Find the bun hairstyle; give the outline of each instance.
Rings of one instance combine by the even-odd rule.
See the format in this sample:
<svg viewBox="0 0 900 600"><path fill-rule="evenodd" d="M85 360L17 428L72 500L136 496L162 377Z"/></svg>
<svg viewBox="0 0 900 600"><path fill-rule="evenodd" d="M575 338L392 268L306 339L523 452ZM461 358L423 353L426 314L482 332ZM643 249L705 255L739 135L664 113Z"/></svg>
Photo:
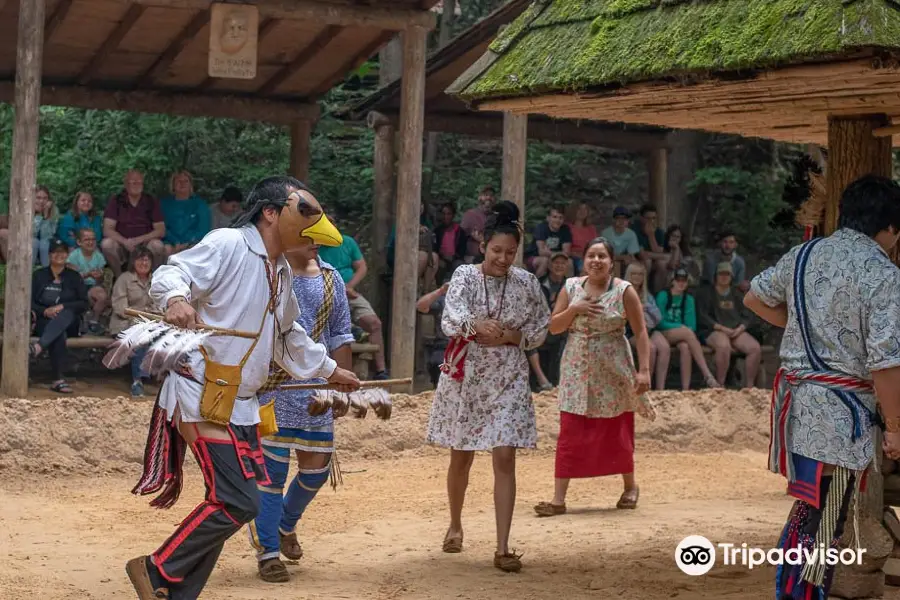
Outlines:
<svg viewBox="0 0 900 600"><path fill-rule="evenodd" d="M604 246L611 260L615 259L615 253L614 248L612 244L607 238L602 237L598 237L591 240L584 248L583 258L585 258L590 248L596 245L601 244Z"/></svg>
<svg viewBox="0 0 900 600"><path fill-rule="evenodd" d="M502 201L495 204L491 209L491 214L487 217L484 229L484 242L486 243L495 235L501 234L512 235L518 244L521 240L521 227L519 223L519 209L515 204L509 201Z"/></svg>

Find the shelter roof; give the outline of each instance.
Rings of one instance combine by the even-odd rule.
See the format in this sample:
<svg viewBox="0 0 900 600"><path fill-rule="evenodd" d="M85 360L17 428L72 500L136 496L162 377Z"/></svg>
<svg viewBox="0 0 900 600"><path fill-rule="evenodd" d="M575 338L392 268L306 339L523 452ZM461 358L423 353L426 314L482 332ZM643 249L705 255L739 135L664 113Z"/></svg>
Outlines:
<svg viewBox="0 0 900 600"><path fill-rule="evenodd" d="M212 78L207 75L211 0L47 0L42 103L97 108L229 117L281 122L312 116L318 111L312 103L378 51L397 32L412 24L433 28L434 16L428 10L437 0L376 0L365 5L338 0L242 0L259 7L258 62L255 79ZM11 100L15 77L18 0L0 0L0 74L0 100Z"/></svg>
<svg viewBox="0 0 900 600"><path fill-rule="evenodd" d="M528 8L530 0L510 0L458 35L445 46L431 55L426 64L425 105L425 124L426 130L499 137L502 133L502 113L474 113L464 100L446 93L446 89L483 56L497 35L504 36L504 29ZM530 119L529 134L531 138L563 143L600 145L623 150L640 151L665 146L665 131L655 127L627 126L617 123L584 122L580 123L555 121L537 116ZM398 78L377 90L347 110L342 116L355 120L364 120L369 112L376 111L395 119L400 112L402 79Z"/></svg>
<svg viewBox="0 0 900 600"><path fill-rule="evenodd" d="M883 112L900 115L900 73L896 57L900 52L900 1L891 0L539 0L530 5L492 44L475 65L449 88L448 92L486 109L544 113L562 117L582 117L760 135L789 141L822 142L828 114Z"/></svg>

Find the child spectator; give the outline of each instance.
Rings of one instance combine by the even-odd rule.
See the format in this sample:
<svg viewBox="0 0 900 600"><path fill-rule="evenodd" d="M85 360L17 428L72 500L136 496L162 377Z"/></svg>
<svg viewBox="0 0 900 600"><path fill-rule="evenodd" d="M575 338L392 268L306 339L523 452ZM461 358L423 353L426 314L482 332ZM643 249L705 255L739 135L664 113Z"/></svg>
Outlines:
<svg viewBox="0 0 900 600"><path fill-rule="evenodd" d="M102 254L97 249L97 240L95 230L88 228L84 228L77 231L77 248L69 253L68 260L68 265L81 275L87 290L91 312L87 324L88 331L94 335L100 335L104 332L99 320L109 305L109 296L103 285L104 281L103 269L106 265L106 261Z"/></svg>
<svg viewBox="0 0 900 600"><path fill-rule="evenodd" d="M556 253L564 253L567 257L571 254L572 236L571 230L565 223L565 217L563 211L557 207L550 207L545 222L539 223L534 229L532 242L525 253L527 267L539 279L547 274L550 266L551 256Z"/></svg>
<svg viewBox="0 0 900 600"><path fill-rule="evenodd" d="M79 191L76 196L71 209L64 214L60 222L57 234L60 239L72 250L78 247L77 234L79 230L87 228L94 231L95 240L98 244L102 238L102 218L96 212L92 195L84 191Z"/></svg>
<svg viewBox="0 0 900 600"><path fill-rule="evenodd" d="M59 221L59 213L47 187L41 185L36 187L34 207L33 234L33 253L34 263L46 267L50 265L50 244L56 235Z"/></svg>
<svg viewBox="0 0 900 600"><path fill-rule="evenodd" d="M232 221L240 211L243 200L242 193L237 187L229 186L223 192L217 204L210 208L211 220L211 225L212 229L224 228L229 227Z"/></svg>
<svg viewBox="0 0 900 600"><path fill-rule="evenodd" d="M166 234L164 218L159 201L151 195L144 192L144 177L139 171L130 170L124 178L125 188L120 194L110 196L104 214L101 250L116 278L120 274L123 263L126 263L130 253L139 245L144 244L154 255L155 266L161 264L165 257L165 248L161 240Z"/></svg>
<svg viewBox="0 0 900 600"><path fill-rule="evenodd" d="M168 256L191 247L198 242L210 231L211 225L210 209L206 201L194 194L192 176L187 170L181 170L173 174L170 179L170 195L162 199L161 206L165 224L165 234L163 240Z"/></svg>

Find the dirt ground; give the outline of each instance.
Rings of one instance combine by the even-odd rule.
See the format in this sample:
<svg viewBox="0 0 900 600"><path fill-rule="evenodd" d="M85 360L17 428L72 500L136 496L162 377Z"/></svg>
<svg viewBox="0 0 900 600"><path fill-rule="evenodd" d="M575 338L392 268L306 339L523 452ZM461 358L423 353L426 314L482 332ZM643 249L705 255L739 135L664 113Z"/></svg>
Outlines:
<svg viewBox="0 0 900 600"><path fill-rule="evenodd" d="M637 511L615 510L622 483L615 478L573 482L566 516L538 520L531 509L536 502L551 499L556 419L552 394L535 396L540 432L540 450L521 453L517 466L518 498L510 545L523 553L524 571L506 575L491 567L494 538L490 461L486 455L476 459L464 516L465 548L461 555L444 555L439 549L447 523L444 481L447 455L421 443L431 395L396 396L392 421L341 420L337 432L344 483L336 492L325 487L301 521L300 534L306 556L290 567L292 582L278 585L259 581L245 530L230 540L202 598L213 600L288 599L547 599L759 599L771 597L773 568L745 569L717 565L707 576L689 577L675 568L674 550L681 538L698 533L716 542L733 542L768 548L773 545L790 506L781 479L766 472L767 392L657 393L658 420L651 424L638 419L637 472L642 491ZM0 443L0 556L0 598L38 598L42 600L134 598L123 567L127 559L153 550L203 495L199 475L193 464L188 469L186 491L174 509L159 512L128 492L137 478L151 402L116 398L33 399L0 399L0 430L9 433Z"/></svg>

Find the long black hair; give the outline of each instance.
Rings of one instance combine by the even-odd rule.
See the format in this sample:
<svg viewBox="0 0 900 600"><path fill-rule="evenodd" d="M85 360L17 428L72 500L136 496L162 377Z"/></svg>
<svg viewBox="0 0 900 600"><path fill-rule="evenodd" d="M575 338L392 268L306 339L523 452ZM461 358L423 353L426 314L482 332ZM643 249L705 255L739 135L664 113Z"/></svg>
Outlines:
<svg viewBox="0 0 900 600"><path fill-rule="evenodd" d="M586 258L586 255L589 249L595 245L600 244L604 246L611 260L615 260L615 253L614 248L612 244L607 238L601 236L593 239L585 245L583 253L582 259Z"/></svg>
<svg viewBox="0 0 900 600"><path fill-rule="evenodd" d="M242 213L232 222L231 227L241 227L249 223L257 223L264 209L271 206L281 209L287 204L288 196L288 187L313 193L306 185L294 177L285 175L278 175L265 178L257 183L249 193L245 201Z"/></svg>
<svg viewBox="0 0 900 600"><path fill-rule="evenodd" d="M873 238L880 232L892 226L900 231L900 185L891 179L883 176L869 175L860 178L850 184L843 192L840 203L840 214L838 227L852 229Z"/></svg>
<svg viewBox="0 0 900 600"><path fill-rule="evenodd" d="M485 244L489 242L492 237L499 234L505 234L513 236L517 244L521 241L521 226L518 221L519 217L519 209L515 204L509 201L500 201L491 208L491 212L486 220L483 239Z"/></svg>

